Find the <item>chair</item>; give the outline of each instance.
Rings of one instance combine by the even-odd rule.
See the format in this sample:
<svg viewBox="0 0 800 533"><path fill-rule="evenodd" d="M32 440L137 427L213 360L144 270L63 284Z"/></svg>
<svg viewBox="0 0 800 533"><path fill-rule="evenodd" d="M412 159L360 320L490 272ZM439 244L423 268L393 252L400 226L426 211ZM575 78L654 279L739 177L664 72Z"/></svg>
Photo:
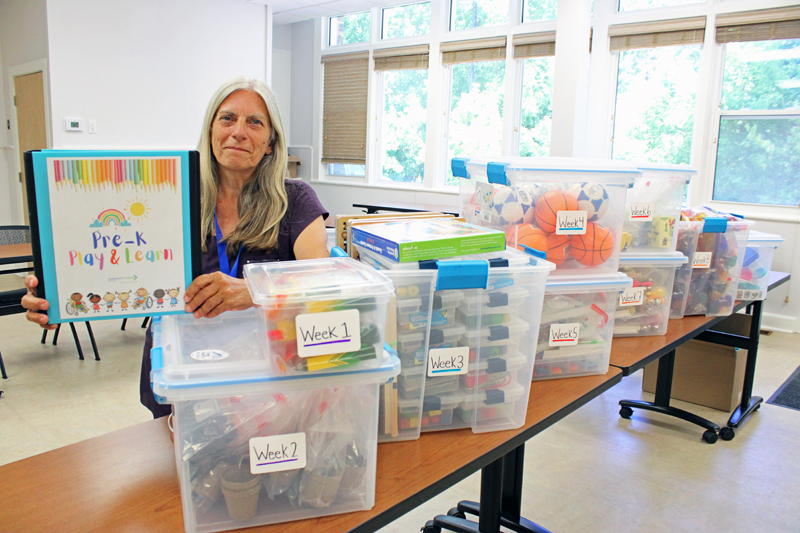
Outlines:
<svg viewBox="0 0 800 533"><path fill-rule="evenodd" d="M18 289L15 290L0 292L0 316L22 313L26 312L26 309L21 306L21 298L26 294L27 290L25 289ZM7 379L8 378L2 357L2 353L0 351L0 373L3 379Z"/></svg>

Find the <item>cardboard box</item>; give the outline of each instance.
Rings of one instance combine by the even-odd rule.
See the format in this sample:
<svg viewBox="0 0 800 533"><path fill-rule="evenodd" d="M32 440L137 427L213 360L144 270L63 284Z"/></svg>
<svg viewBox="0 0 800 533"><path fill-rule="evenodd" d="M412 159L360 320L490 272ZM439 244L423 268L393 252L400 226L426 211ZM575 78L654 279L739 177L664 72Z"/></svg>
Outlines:
<svg viewBox="0 0 800 533"><path fill-rule="evenodd" d="M728 347L692 339L676 350L671 398L730 412L740 403L747 355L747 350ZM713 328L717 331L749 336L750 319L748 315L734 314ZM658 365L658 360L645 367L642 388L646 392L655 393Z"/></svg>

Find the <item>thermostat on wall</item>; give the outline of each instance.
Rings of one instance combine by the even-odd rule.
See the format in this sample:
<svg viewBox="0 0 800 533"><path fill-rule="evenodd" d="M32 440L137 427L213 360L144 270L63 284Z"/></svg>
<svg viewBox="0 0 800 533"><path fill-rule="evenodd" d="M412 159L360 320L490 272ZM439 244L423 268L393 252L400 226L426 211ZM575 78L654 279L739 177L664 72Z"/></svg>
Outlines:
<svg viewBox="0 0 800 533"><path fill-rule="evenodd" d="M65 130L69 132L69 131L78 132L84 132L84 123L83 119L75 118L65 118Z"/></svg>

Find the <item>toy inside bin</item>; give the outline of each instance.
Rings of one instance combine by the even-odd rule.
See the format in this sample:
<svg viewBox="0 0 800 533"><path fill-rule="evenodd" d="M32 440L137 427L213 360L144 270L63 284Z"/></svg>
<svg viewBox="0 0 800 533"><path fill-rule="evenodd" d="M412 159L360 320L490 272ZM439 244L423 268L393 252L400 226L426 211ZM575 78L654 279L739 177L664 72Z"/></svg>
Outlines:
<svg viewBox="0 0 800 533"><path fill-rule="evenodd" d="M620 293L632 286L632 280L623 273L590 277L586 276L555 277L548 280L543 306L541 324L538 333L533 380L560 378L606 373L608 369L616 309Z"/></svg>
<svg viewBox="0 0 800 533"><path fill-rule="evenodd" d="M437 290L434 294L434 305L450 311L455 305L455 319L429 329L428 352L423 352L425 337L418 331L398 331L397 348L403 368L398 379L401 423L411 429L419 427L422 432L471 427L474 432L492 431L519 427L525 420L537 329L547 275L553 268L552 263L513 249L435 261L398 263L358 247L361 260L380 268L404 271L415 268L420 272L434 272ZM505 404L494 417L485 416L488 411L472 408L487 402ZM411 401L422 391L421 411L417 414ZM460 406L462 416L454 416L455 409Z"/></svg>
<svg viewBox="0 0 800 533"><path fill-rule="evenodd" d="M687 301L687 296L691 282L693 259L699 237L704 225L703 221L682 221L678 222L676 251L680 252L687 258L687 262L681 265L676 272L673 287L670 314L669 319L679 319L683 318Z"/></svg>
<svg viewBox="0 0 800 533"><path fill-rule="evenodd" d="M381 366L387 307L394 290L392 282L384 275L351 258L330 258L287 262L253 263L245 265L244 274L250 293L262 316L264 354L275 373L300 374L312 372Z"/></svg>
<svg viewBox="0 0 800 533"><path fill-rule="evenodd" d="M766 233L752 230L749 234L744 260L740 276L736 300L764 300L767 296L770 272L775 249L784 242L784 238L779 235Z"/></svg>
<svg viewBox="0 0 800 533"><path fill-rule="evenodd" d="M537 250L557 266L554 275L595 274L613 273L617 271L627 191L642 172L628 164L604 160L552 158L454 158L451 162L454 175L460 177L461 214L469 222L505 231L507 245L521 249L525 247Z"/></svg>
<svg viewBox="0 0 800 533"><path fill-rule="evenodd" d="M374 505L377 450L379 387L399 373L399 360L383 352L378 367L336 372L324 371L295 376L271 374L258 346L262 318L254 311L226 313L214 319L195 319L191 316L172 315L154 318L154 323L162 325L160 341L151 351L153 393L173 406L174 447L181 492L185 530L189 533L222 531L369 509Z"/></svg>
<svg viewBox="0 0 800 533"><path fill-rule="evenodd" d="M744 262L750 228L755 222L703 208L691 208L683 211L684 216L690 220L703 220L703 227L692 262L693 267L690 286L687 295L685 315L722 316L732 314L741 270Z"/></svg>
<svg viewBox="0 0 800 533"><path fill-rule="evenodd" d="M631 278L634 285L621 293L618 300L613 333L615 337L665 335L667 330L671 305L673 283L677 268L687 263L687 258L681 253L676 251L657 255L651 254L624 254L620 259L620 272Z"/></svg>
<svg viewBox="0 0 800 533"><path fill-rule="evenodd" d="M628 190L627 195L621 245L623 253L657 253L675 251L677 238L676 225L680 218L680 213L685 187L696 173L694 169L681 165L639 165L642 175L637 177L632 188Z"/></svg>

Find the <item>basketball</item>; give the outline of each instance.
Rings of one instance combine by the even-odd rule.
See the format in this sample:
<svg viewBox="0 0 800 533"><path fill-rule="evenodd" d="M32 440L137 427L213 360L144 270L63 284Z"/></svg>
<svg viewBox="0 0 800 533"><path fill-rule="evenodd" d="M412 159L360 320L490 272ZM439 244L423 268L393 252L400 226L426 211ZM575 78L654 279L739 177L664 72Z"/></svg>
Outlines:
<svg viewBox="0 0 800 533"><path fill-rule="evenodd" d="M574 258L580 263L586 266L596 266L605 262L611 257L614 243L614 238L611 232L607 229L595 223L588 223L585 235L574 235L570 237L571 252Z"/></svg>
<svg viewBox="0 0 800 533"><path fill-rule="evenodd" d="M604 216L608 208L610 201L606 189L599 184L595 183L576 183L568 188L568 192L576 197L579 206L579 210L583 210L587 211L587 222L596 222Z"/></svg>
<svg viewBox="0 0 800 533"><path fill-rule="evenodd" d="M570 258L570 237L567 235L550 234L547 238L547 253L546 251L547 260L557 265L560 265Z"/></svg>
<svg viewBox="0 0 800 533"><path fill-rule="evenodd" d="M551 191L544 194L538 201L536 205L534 217L536 222L540 228L549 233L556 232L557 213L561 211L578 210L578 203L576 198L572 195L563 191Z"/></svg>
<svg viewBox="0 0 800 533"><path fill-rule="evenodd" d="M509 233L515 232L517 235L509 235L510 238L506 240L512 245L516 245L519 250L523 250L523 245L543 252L547 252L547 235L545 232L531 224L520 224L511 229ZM516 243L514 241L516 237Z"/></svg>

